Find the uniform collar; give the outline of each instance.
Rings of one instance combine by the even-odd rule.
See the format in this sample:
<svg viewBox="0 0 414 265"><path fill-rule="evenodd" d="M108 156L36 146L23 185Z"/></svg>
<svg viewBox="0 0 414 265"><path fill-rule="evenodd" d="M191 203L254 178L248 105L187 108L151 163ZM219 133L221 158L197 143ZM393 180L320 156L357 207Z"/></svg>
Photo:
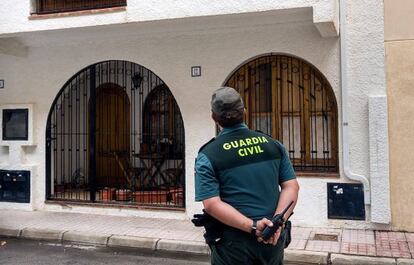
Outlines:
<svg viewBox="0 0 414 265"><path fill-rule="evenodd" d="M247 125L243 122L242 123L229 127L224 127L220 132L218 135L219 136L227 134L236 130L243 129L248 129Z"/></svg>

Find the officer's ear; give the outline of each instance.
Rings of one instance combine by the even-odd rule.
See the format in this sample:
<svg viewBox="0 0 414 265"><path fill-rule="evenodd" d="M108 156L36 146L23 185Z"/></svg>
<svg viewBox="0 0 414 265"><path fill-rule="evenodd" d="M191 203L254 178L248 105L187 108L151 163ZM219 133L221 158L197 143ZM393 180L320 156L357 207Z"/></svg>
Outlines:
<svg viewBox="0 0 414 265"><path fill-rule="evenodd" d="M213 113L215 112L212 112L211 117L216 124L216 125L220 127L220 131L222 127L219 122L216 114Z"/></svg>
<svg viewBox="0 0 414 265"><path fill-rule="evenodd" d="M218 123L217 117L214 113L213 111L211 114L211 118L213 119L215 123Z"/></svg>

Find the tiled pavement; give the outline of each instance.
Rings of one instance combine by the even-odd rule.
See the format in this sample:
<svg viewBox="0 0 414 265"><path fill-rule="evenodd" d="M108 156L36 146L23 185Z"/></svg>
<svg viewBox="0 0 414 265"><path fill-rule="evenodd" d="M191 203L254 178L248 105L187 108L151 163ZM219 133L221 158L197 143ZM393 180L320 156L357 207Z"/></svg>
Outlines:
<svg viewBox="0 0 414 265"><path fill-rule="evenodd" d="M397 232L385 232L375 231L376 239L377 255L379 256L396 257L400 257L411 258L411 255L405 233Z"/></svg>
<svg viewBox="0 0 414 265"><path fill-rule="evenodd" d="M376 251L375 238L374 231L370 230L345 230L342 237L341 246L341 253L360 255L376 256Z"/></svg>
<svg viewBox="0 0 414 265"><path fill-rule="evenodd" d="M332 239L337 238L341 238L342 230L338 229L318 229L314 228L311 232L309 237L307 241L306 250L335 253L339 253L340 249L340 241Z"/></svg>
<svg viewBox="0 0 414 265"><path fill-rule="evenodd" d="M0 213L0 228L17 229L31 228L36 229L46 229L62 231L71 231L110 235L125 235L141 237L169 239L192 241L203 241L203 230L194 226L191 222L180 220L144 218L88 214L68 213L46 212L35 211L31 212L25 211L3 210Z"/></svg>
<svg viewBox="0 0 414 265"><path fill-rule="evenodd" d="M411 258L414 258L414 233L405 233L405 234L407 241L409 249L411 256Z"/></svg>
<svg viewBox="0 0 414 265"><path fill-rule="evenodd" d="M46 229L64 231L73 231L106 235L123 235L184 241L203 242L203 229L194 227L190 221L186 220L154 219L149 218L129 217L71 213L43 212L37 211L33 212L9 210L1 210L0 215L0 228L13 229ZM300 250L347 254L363 256L371 256L401 258L414 258L414 233L344 229L329 229L313 228L293 227L291 244L288 249L295 250Z"/></svg>
<svg viewBox="0 0 414 265"><path fill-rule="evenodd" d="M356 255L363 256L394 257L392 258L414 258L414 233L395 232L385 231L360 230L348 229L333 229L305 228L295 227L292 233L292 242L289 247L290 249L315 251ZM315 235L322 235L327 240L314 240ZM330 241L334 235L338 236L338 240Z"/></svg>

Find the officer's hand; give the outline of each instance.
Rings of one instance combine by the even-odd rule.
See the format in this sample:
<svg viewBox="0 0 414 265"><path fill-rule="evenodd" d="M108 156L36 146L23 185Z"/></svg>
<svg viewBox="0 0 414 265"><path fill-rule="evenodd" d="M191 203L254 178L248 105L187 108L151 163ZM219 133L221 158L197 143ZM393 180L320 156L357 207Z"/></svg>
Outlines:
<svg viewBox="0 0 414 265"><path fill-rule="evenodd" d="M268 239L267 241L263 240L262 236L262 232L265 228L267 226L273 226L273 223L269 220L267 218L263 218L263 219L257 222L257 229L256 234L258 242L262 242L266 244L269 244L276 245L281 233L281 228L278 229L273 236Z"/></svg>
<svg viewBox="0 0 414 265"><path fill-rule="evenodd" d="M267 244L269 244L276 245L279 239L281 233L281 229L282 229L280 226L279 228L274 234L267 242Z"/></svg>

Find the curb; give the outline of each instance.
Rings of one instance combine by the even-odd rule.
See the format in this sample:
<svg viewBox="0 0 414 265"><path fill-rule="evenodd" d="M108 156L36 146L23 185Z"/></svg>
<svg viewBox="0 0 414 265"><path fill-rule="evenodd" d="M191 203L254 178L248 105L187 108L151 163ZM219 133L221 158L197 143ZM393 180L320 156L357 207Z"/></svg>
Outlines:
<svg viewBox="0 0 414 265"><path fill-rule="evenodd" d="M72 231L63 231L47 229L23 228L25 229L0 228L0 235L9 237L64 242L76 242L115 248L118 247L124 247L157 251L190 253L200 255L210 255L210 249L204 242L153 238L122 235L96 234L88 232ZM320 264L343 265L414 265L414 259L375 257L347 255L341 254L322 252L317 252L302 250L294 250L286 249L284 259L287 264Z"/></svg>
<svg viewBox="0 0 414 265"><path fill-rule="evenodd" d="M396 265L396 259L392 258L383 258L375 257L357 256L348 255L336 254L332 254L331 257L331 264L334 265Z"/></svg>
<svg viewBox="0 0 414 265"><path fill-rule="evenodd" d="M20 233L20 237L28 239L50 240L53 241L61 241L64 233L66 232L64 231L55 230L47 229L41 229L27 228L23 228Z"/></svg>
<svg viewBox="0 0 414 265"><path fill-rule="evenodd" d="M9 237L20 237L21 235L21 231L20 229L4 228L0 228L0 235L6 236Z"/></svg>
<svg viewBox="0 0 414 265"><path fill-rule="evenodd" d="M96 245L108 247L125 247L157 251L178 252L184 252L193 254L206 255L210 254L209 247L204 242L198 241L191 241L153 238L122 235L96 234L88 232L72 231L63 231L47 229L25 228L20 230L18 229L0 228L0 235L3 236L28 239L45 240L65 243L70 242Z"/></svg>
<svg viewBox="0 0 414 265"><path fill-rule="evenodd" d="M63 233L63 242L71 242L88 243L96 245L102 245L106 246L109 238L112 235L99 235L88 232L70 231Z"/></svg>
<svg viewBox="0 0 414 265"><path fill-rule="evenodd" d="M407 259L401 258L397 258L397 265L414 265L414 259Z"/></svg>
<svg viewBox="0 0 414 265"><path fill-rule="evenodd" d="M318 252L299 250L293 250L285 249L284 254L284 260L288 263L297 264L295 263L304 264L328 264L329 254L329 253L322 252Z"/></svg>
<svg viewBox="0 0 414 265"><path fill-rule="evenodd" d="M130 236L114 235L109 238L107 246L110 247L126 247L143 249L156 250L156 246L159 239L153 238L149 238Z"/></svg>
<svg viewBox="0 0 414 265"><path fill-rule="evenodd" d="M165 239L160 239L157 243L156 250L164 251L181 252L185 252L195 254L202 254L207 255L210 253L209 248L204 242L192 241L184 241Z"/></svg>

